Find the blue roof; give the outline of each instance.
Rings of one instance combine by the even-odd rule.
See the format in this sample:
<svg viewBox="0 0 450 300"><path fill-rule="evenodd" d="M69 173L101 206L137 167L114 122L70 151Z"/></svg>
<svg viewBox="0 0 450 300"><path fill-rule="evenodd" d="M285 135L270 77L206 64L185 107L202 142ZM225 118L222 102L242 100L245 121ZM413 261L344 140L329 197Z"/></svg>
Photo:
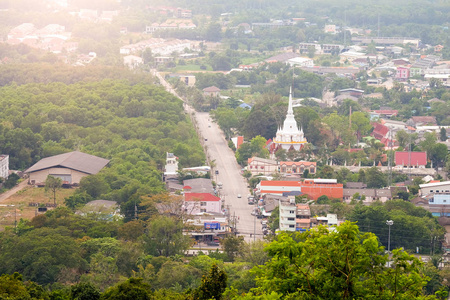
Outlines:
<svg viewBox="0 0 450 300"><path fill-rule="evenodd" d="M250 109L253 107L248 104L244 103L243 103L239 105L239 107L244 108Z"/></svg>

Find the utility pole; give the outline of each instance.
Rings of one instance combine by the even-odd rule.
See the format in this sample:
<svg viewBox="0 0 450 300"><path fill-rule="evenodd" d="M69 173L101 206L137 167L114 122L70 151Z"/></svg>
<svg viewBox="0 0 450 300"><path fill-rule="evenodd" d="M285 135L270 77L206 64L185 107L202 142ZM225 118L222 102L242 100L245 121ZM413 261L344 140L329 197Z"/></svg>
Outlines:
<svg viewBox="0 0 450 300"><path fill-rule="evenodd" d="M394 223L393 220L387 220L386 222L386 226L387 224L389 229L388 234L388 267L390 267L390 231L391 227L393 224Z"/></svg>
<svg viewBox="0 0 450 300"><path fill-rule="evenodd" d="M253 236L254 238L253 239L255 243L256 235L256 215L255 213L254 220L254 231Z"/></svg>

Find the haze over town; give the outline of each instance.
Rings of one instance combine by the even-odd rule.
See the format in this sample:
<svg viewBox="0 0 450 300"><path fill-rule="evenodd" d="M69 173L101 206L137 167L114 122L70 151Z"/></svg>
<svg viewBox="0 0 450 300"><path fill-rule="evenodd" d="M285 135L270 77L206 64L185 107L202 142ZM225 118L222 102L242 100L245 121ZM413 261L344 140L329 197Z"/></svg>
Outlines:
<svg viewBox="0 0 450 300"><path fill-rule="evenodd" d="M449 29L450 4L445 1L347 1L201 0L97 0L0 0L0 274L0 298L19 299L338 299L370 298L447 299L449 290L450 212L450 48Z"/></svg>

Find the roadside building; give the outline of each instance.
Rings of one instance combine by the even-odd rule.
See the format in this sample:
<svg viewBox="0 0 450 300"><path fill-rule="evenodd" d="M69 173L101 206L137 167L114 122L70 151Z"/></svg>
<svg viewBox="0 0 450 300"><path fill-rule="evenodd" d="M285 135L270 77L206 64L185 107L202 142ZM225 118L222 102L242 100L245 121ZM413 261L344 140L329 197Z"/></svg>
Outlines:
<svg viewBox="0 0 450 300"><path fill-rule="evenodd" d="M256 157L253 157L248 159L248 166L247 164L246 170L251 172L253 176L261 174L264 175L271 175L278 172L278 166L277 162L273 160Z"/></svg>
<svg viewBox="0 0 450 300"><path fill-rule="evenodd" d="M214 213L221 214L221 199L209 193L198 193L188 192L190 193L185 193L184 198L185 196L184 206L185 212L190 215L196 215L210 213Z"/></svg>

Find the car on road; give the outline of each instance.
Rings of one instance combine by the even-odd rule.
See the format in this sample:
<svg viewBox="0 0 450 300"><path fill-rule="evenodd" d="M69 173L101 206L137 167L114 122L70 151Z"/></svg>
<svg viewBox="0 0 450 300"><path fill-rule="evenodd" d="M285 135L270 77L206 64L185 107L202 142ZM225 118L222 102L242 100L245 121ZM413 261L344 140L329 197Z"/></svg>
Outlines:
<svg viewBox="0 0 450 300"><path fill-rule="evenodd" d="M208 141L208 139L206 138L203 140Z"/></svg>
<svg viewBox="0 0 450 300"><path fill-rule="evenodd" d="M215 174L219 174L219 170L215 170Z"/></svg>
<svg viewBox="0 0 450 300"><path fill-rule="evenodd" d="M241 194L237 194L237 198L241 198L242 197Z"/></svg>

